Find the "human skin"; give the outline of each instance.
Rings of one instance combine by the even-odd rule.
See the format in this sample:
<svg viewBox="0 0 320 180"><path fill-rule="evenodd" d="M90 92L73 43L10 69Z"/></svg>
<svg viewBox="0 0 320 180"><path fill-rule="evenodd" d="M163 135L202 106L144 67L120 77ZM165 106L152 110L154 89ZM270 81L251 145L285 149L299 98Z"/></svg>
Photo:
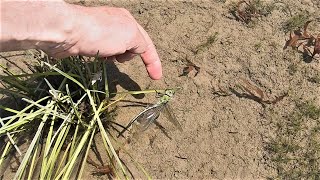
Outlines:
<svg viewBox="0 0 320 180"><path fill-rule="evenodd" d="M0 15L1 22L0 33L0 52L19 50L36 49L40 49L44 51L49 55L56 58L62 58L74 55L94 56L98 53L100 57L105 57L109 59L115 59L120 62L124 62L130 60L136 55L140 55L151 78L156 80L161 78L162 74L162 69L160 59L153 43L146 31L142 28L128 11L122 8L116 8L104 6L98 7L87 7L69 4L61 0L49 1L7 1L1 0Z"/></svg>

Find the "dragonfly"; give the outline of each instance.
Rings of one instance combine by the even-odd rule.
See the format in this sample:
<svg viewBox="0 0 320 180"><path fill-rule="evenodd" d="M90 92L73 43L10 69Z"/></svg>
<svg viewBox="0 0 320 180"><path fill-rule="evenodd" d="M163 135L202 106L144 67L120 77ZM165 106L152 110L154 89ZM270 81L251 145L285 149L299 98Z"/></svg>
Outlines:
<svg viewBox="0 0 320 180"><path fill-rule="evenodd" d="M132 119L124 129L119 133L118 137L122 135L129 127L131 127L134 122L138 122L140 131L144 131L148 129L150 125L158 119L160 115L163 111L166 111L169 120L174 125L181 131L183 130L182 129L181 125L172 112L171 114L172 111L168 103L172 98L174 95L176 90L174 89L168 89L161 93L157 92L160 97L158 102L152 105L147 107Z"/></svg>

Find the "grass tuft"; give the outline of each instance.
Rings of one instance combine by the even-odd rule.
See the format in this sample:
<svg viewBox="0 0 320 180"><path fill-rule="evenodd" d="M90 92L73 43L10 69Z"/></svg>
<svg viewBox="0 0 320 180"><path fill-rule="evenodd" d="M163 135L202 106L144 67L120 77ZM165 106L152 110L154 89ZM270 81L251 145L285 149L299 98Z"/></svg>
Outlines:
<svg viewBox="0 0 320 180"><path fill-rule="evenodd" d="M5 75L1 77L1 82L4 86L0 91L4 93L10 98L15 98L20 106L16 109L0 106L2 110L8 112L7 116L0 117L0 137L6 146L0 146L0 166L3 170L8 168L7 163L13 155L22 154L22 161L17 162L19 166L15 175L15 179L60 179L81 178L85 167L94 137L98 134L100 134L104 143L105 155L110 159L106 163L109 168L109 172L104 172L113 178L122 179L128 179L132 178L126 166L119 156L119 150L127 154L131 153L120 149L121 146L116 137L116 132L110 130L112 129L119 131L123 130L123 126L117 124L112 117L114 110L115 104L124 99L127 94L134 94L157 93L158 90L123 92L111 99L108 87L107 71L106 62L97 58L89 60L81 56L70 57L54 63L46 56L35 53L34 55L37 61L36 66L29 66L32 74L25 73L16 75L4 68ZM150 177L139 163L134 161L137 166L149 179ZM19 146L28 146L27 150L21 152Z"/></svg>

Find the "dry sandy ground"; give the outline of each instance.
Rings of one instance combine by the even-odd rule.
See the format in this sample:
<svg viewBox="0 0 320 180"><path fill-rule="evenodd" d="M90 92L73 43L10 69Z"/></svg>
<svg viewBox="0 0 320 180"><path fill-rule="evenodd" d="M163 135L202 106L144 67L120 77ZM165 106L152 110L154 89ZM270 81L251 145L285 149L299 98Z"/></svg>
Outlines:
<svg viewBox="0 0 320 180"><path fill-rule="evenodd" d="M316 58L310 62L305 62L300 54L290 49L282 50L289 35L283 31L283 24L291 17L284 4L290 8L292 15L304 11L308 11L312 20L320 17L320 4L318 0L283 0L282 3L275 4L276 8L268 16L259 18L252 27L236 20L229 12L231 1L213 0L211 1L112 1L105 4L128 9L138 21L150 34L156 45L163 64L163 79L159 81L153 81L149 79L139 58L124 64L117 64L118 70L114 72L113 79L118 83L116 87L118 91L134 87L143 89L150 88L162 89L170 87L182 87L170 103L178 120L182 124L183 132L178 131L164 116L160 116L159 123L167 129L169 138L157 127L153 126L143 135L126 146L136 160L141 163L153 178L158 179L251 179L277 177L278 170L270 159L270 155L266 149L268 143L274 138L276 129L274 121L282 118L294 110L294 104L295 100L311 101L320 106L320 81L310 81L320 77L320 59ZM262 105L256 101L246 98L242 98L233 93L226 96L219 96L215 93L220 89L236 88L236 84L240 83L240 78L246 79L262 89L272 99L287 93L286 97L275 104ZM132 107L119 108L115 118L121 122L127 122L139 112L142 108ZM194 70L187 76L179 76L186 65L186 59L201 67L200 72L196 77ZM196 49L207 42L208 38L216 35L214 42L195 53ZM90 166L84 177L104 179L108 176L91 176L93 170ZM310 25L310 31L319 33L319 19ZM152 94L143 99L130 99L137 101L151 103L155 101ZM90 1L77 3L96 6L104 4ZM275 1L268 0L268 4Z"/></svg>

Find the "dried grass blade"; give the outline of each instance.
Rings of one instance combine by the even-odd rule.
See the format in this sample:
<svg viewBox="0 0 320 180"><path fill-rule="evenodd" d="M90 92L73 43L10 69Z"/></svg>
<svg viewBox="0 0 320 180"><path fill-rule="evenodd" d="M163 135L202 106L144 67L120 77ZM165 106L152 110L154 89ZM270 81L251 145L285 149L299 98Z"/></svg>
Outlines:
<svg viewBox="0 0 320 180"><path fill-rule="evenodd" d="M311 20L307 21L304 25L303 32L303 36L306 38L310 36L307 32L308 25L311 24L309 23L313 21Z"/></svg>
<svg viewBox="0 0 320 180"><path fill-rule="evenodd" d="M49 166L46 178L49 179L50 179L53 177L51 176L55 177L58 172L58 171L55 172L57 173L53 176L53 172L54 169L56 165L57 160L60 154L62 147L65 142L67 135L68 137L69 131L71 126L69 124L63 128L59 134L59 135L56 140L55 143L54 147L51 150L51 152L48 163L51 166Z"/></svg>
<svg viewBox="0 0 320 180"><path fill-rule="evenodd" d="M84 158L83 158L81 166L79 172L77 176L78 179L81 179L83 171L87 161L87 156L88 158L89 151L91 147L92 141L94 137L96 129L96 126L94 126L93 129L91 136L88 143L86 151L84 155Z"/></svg>
<svg viewBox="0 0 320 180"><path fill-rule="evenodd" d="M245 85L242 84L241 86L243 87L245 91L246 91L251 95L256 97L262 100L264 99L264 93L261 89L254 85L253 85L248 81L242 78L241 79L242 81Z"/></svg>
<svg viewBox="0 0 320 180"><path fill-rule="evenodd" d="M102 79L104 82L104 88L106 96L106 99L109 99L109 93L108 80L107 76L106 63L104 62L102 62L103 74Z"/></svg>
<svg viewBox="0 0 320 180"><path fill-rule="evenodd" d="M12 144L20 156L22 155L22 154L16 143L14 141L12 137L8 131L7 133L6 133L9 140ZM5 126L5 125L1 119L1 116L0 118L0 122L2 127Z"/></svg>
<svg viewBox="0 0 320 180"><path fill-rule="evenodd" d="M74 78L68 74L62 71L54 66L53 66L48 63L44 62L46 65L58 72L62 75L64 76L75 83L80 87L85 90L85 87L78 81Z"/></svg>
<svg viewBox="0 0 320 180"><path fill-rule="evenodd" d="M27 180L31 180L33 179L33 175L35 168L36 164L37 164L36 160L38 156L38 152L39 146L37 142L37 146L36 144L35 148L31 162L29 169L29 171Z"/></svg>
<svg viewBox="0 0 320 180"><path fill-rule="evenodd" d="M2 164L6 157L10 152L11 146L12 148L12 143L8 141L6 144L6 145L3 150L2 153L1 157L0 158L0 167L2 167ZM14 139L16 138L14 137L13 137Z"/></svg>
<svg viewBox="0 0 320 180"><path fill-rule="evenodd" d="M141 164L135 160L135 158L123 147L124 146L120 144L116 141L118 140L115 140L113 136L111 136L118 147L120 147L120 149L130 157L137 168L141 170L147 178L149 180L153 179L152 178L147 172Z"/></svg>
<svg viewBox="0 0 320 180"><path fill-rule="evenodd" d="M102 108L103 102L101 104L98 109L98 110L96 109L95 104L92 97L90 93L90 91L87 91L88 96L90 101L91 107L92 107L95 114L95 119L97 122L100 130L102 134L103 139L107 142L109 148L112 153L113 157L115 157L116 160L125 178L128 179L128 177L126 171L123 166L122 163L119 158L113 147L111 142L104 128L99 116L100 112ZM107 147L106 148L107 150Z"/></svg>
<svg viewBox="0 0 320 180"><path fill-rule="evenodd" d="M70 152L71 144L68 144L67 148L65 150L61 159L59 159L60 163L59 164L55 170L57 172L59 172L61 168L65 163L66 161L67 163L68 159L67 157L69 153L70 155ZM50 177L51 179L51 175L50 173ZM62 144L64 144L63 142Z"/></svg>
<svg viewBox="0 0 320 180"><path fill-rule="evenodd" d="M48 118L48 114L45 114L43 117L41 122L39 126L38 127L37 131L25 155L14 177L14 179L22 179L22 177L25 171L29 160L31 155L32 155L32 152L34 152L34 148L35 148L39 141L39 139L46 121ZM53 110L53 105L52 107L53 102L50 102L46 105L50 108L47 108ZM48 109L47 111L49 111Z"/></svg>
<svg viewBox="0 0 320 180"><path fill-rule="evenodd" d="M91 129L87 129L83 136L82 137L75 151L74 152L72 157L65 166L59 173L58 175L55 175L55 179L70 179L70 176L75 164L77 159L85 144L86 143L91 132Z"/></svg>

